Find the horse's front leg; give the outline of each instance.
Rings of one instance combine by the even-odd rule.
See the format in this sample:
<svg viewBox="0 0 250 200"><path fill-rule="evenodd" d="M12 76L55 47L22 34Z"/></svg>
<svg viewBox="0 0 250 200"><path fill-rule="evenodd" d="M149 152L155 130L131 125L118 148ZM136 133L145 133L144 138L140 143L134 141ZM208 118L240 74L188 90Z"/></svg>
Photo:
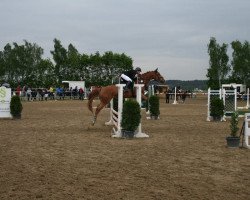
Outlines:
<svg viewBox="0 0 250 200"><path fill-rule="evenodd" d="M93 127L96 121L97 116L95 115L93 115L92 124Z"/></svg>
<svg viewBox="0 0 250 200"><path fill-rule="evenodd" d="M97 107L95 111L95 114L93 116L92 125L94 125L97 119L97 117L100 111L104 108L107 103L105 103L101 102Z"/></svg>

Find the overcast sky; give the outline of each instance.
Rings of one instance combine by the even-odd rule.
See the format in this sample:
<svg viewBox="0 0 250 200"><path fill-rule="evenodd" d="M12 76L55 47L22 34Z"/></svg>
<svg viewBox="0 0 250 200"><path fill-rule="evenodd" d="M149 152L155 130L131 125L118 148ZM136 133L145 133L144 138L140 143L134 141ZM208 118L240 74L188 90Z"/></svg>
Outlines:
<svg viewBox="0 0 250 200"><path fill-rule="evenodd" d="M2 51L6 44L16 42L20 45L24 44L23 40L37 44L44 49L44 57L51 57L50 51L53 50L53 42L54 38L58 38L66 49L71 42L75 46L80 53L92 54L98 51L102 54L107 51L111 51L115 53L124 53L132 58L134 66L140 66L144 72L158 68L160 72L167 80L172 79L187 80L206 79L206 75L209 64L209 59L207 51L207 45L211 37L215 37L220 44L225 43L230 44L233 40L246 41L250 41L250 0L147 0L0 0L0 50ZM229 45L228 54L231 55L231 49Z"/></svg>

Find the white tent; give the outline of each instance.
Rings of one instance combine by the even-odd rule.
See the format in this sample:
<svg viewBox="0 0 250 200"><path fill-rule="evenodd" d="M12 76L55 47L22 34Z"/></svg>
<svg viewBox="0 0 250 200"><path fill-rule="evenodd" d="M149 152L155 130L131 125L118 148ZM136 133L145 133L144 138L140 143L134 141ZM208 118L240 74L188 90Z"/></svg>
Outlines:
<svg viewBox="0 0 250 200"><path fill-rule="evenodd" d="M231 84L222 84L222 88L228 90L232 90L236 88L238 93L241 93L246 92L246 85L233 83L229 83Z"/></svg>
<svg viewBox="0 0 250 200"><path fill-rule="evenodd" d="M85 81L62 81L63 84L66 84L64 83L68 84L68 88L76 89L74 88L77 87L78 89L82 88L85 92Z"/></svg>

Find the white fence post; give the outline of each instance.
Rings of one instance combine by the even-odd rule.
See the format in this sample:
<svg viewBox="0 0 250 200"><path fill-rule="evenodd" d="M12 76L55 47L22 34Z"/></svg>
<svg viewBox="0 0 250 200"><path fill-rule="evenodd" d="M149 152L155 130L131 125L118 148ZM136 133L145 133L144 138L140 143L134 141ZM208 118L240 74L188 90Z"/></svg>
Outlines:
<svg viewBox="0 0 250 200"><path fill-rule="evenodd" d="M175 86L175 98L173 103L171 104L178 104L177 99L176 92L177 94L177 88Z"/></svg>
<svg viewBox="0 0 250 200"><path fill-rule="evenodd" d="M247 103L246 107L248 110L249 106L249 88L247 88Z"/></svg>
<svg viewBox="0 0 250 200"><path fill-rule="evenodd" d="M10 108L11 94L11 89L9 88L7 88L3 86L1 87L0 88L0 118L12 118L12 116L10 112Z"/></svg>
<svg viewBox="0 0 250 200"><path fill-rule="evenodd" d="M250 148L249 140L250 134L250 129L249 125L250 121L250 113L245 113L245 125L244 130L245 128L244 133L245 137L244 138L246 147L249 148Z"/></svg>
<svg viewBox="0 0 250 200"><path fill-rule="evenodd" d="M106 122L105 125L115 125L115 127L113 129L113 133L112 137L122 137L121 126L122 111L123 107L123 86L124 88L125 84L116 84L116 85L118 88L118 111L115 111L113 107L114 106L113 101L113 99L112 99L110 107L110 121Z"/></svg>
<svg viewBox="0 0 250 200"><path fill-rule="evenodd" d="M136 89L136 99L140 106L141 108L141 95L142 87L145 85L141 84L135 84L134 86ZM145 137L149 137L146 133L142 133L141 122L140 123L138 127L137 132L134 137L139 138Z"/></svg>

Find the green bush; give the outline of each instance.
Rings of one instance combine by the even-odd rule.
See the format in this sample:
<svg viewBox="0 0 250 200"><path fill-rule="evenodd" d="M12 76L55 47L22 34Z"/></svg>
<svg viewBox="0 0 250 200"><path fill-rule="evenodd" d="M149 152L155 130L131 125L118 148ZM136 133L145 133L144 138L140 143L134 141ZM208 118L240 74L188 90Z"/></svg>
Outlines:
<svg viewBox="0 0 250 200"><path fill-rule="evenodd" d="M20 116L23 108L20 97L18 96L13 96L11 97L10 106L10 113L11 113L13 117Z"/></svg>
<svg viewBox="0 0 250 200"><path fill-rule="evenodd" d="M160 114L159 105L159 97L154 95L152 96L150 96L149 101L149 107L150 115L154 116L158 116Z"/></svg>
<svg viewBox="0 0 250 200"><path fill-rule="evenodd" d="M232 112L231 119L230 127L231 131L231 137L237 137L237 133L239 129L238 124L238 120L239 122L238 117L239 116L237 112L234 112L233 114Z"/></svg>
<svg viewBox="0 0 250 200"><path fill-rule="evenodd" d="M218 97L213 97L215 98L211 99L210 106L210 117L211 115L214 119L216 118L220 118L224 116L224 105L223 100Z"/></svg>
<svg viewBox="0 0 250 200"><path fill-rule="evenodd" d="M121 124L122 129L128 131L135 131L139 125L140 124L141 116L140 110L140 106L138 102L132 99L128 99L130 100L125 101L123 105L122 119Z"/></svg>

